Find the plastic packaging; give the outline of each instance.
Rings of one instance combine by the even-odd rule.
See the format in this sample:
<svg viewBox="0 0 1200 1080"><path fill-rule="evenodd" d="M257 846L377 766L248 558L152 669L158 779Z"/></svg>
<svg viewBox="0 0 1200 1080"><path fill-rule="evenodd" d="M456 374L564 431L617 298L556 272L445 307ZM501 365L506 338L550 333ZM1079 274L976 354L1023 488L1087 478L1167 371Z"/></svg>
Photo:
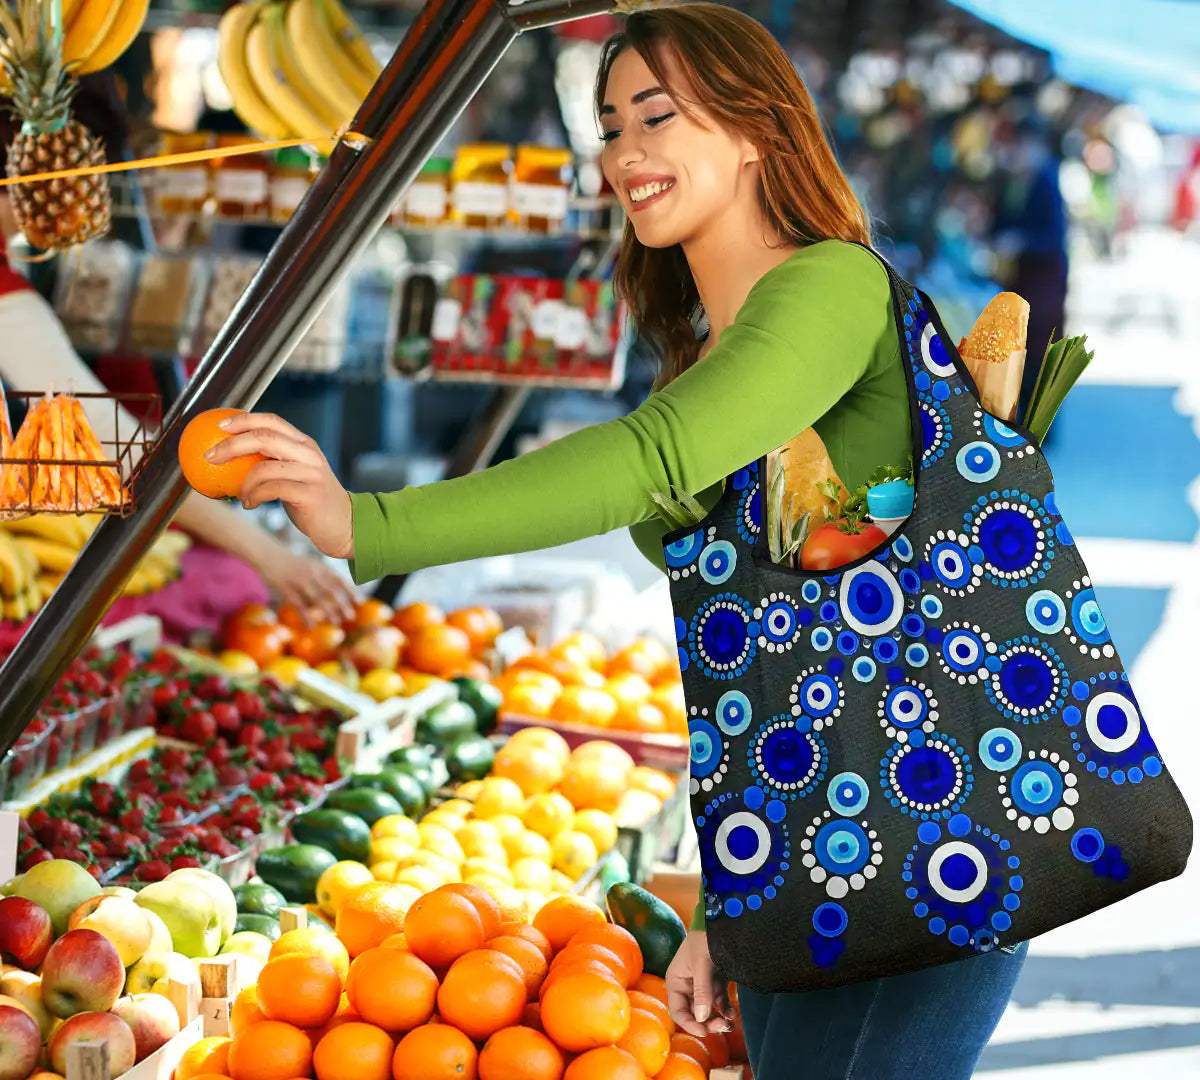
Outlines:
<svg viewBox="0 0 1200 1080"><path fill-rule="evenodd" d="M914 506L915 487L903 480L897 479L868 488L867 493L868 514L875 524L890 536L911 516Z"/></svg>
<svg viewBox="0 0 1200 1080"><path fill-rule="evenodd" d="M518 227L537 233L550 233L560 231L565 223L569 207L569 192L570 174L573 157L569 150L534 146L521 146L517 148L510 218Z"/></svg>
<svg viewBox="0 0 1200 1080"><path fill-rule="evenodd" d="M119 346L137 264L132 249L121 241L90 242L75 250L68 271L59 275L56 290L55 308L74 345L83 353L112 353Z"/></svg>
<svg viewBox="0 0 1200 1080"><path fill-rule="evenodd" d="M143 260L130 313L130 343L135 349L151 351L176 350L182 335L194 319L203 277L201 264L186 256L148 255Z"/></svg>

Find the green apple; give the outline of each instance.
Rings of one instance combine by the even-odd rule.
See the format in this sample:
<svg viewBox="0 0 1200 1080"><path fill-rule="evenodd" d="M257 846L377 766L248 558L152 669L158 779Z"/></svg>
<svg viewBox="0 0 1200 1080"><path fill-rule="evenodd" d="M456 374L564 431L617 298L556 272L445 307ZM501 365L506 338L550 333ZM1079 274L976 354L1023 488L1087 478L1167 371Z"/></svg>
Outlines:
<svg viewBox="0 0 1200 1080"><path fill-rule="evenodd" d="M237 953L259 959L265 963L269 959L272 943L270 939L263 934L253 931L240 931L232 935L221 949L221 955Z"/></svg>
<svg viewBox="0 0 1200 1080"><path fill-rule="evenodd" d="M232 890L226 882L215 874L200 868L184 868L168 874L165 882L181 882L202 889L211 896L216 906L221 926L221 943L223 944L233 933L237 918L237 903Z"/></svg>
<svg viewBox="0 0 1200 1080"><path fill-rule="evenodd" d="M151 938L145 952L173 952L174 948L170 933L166 925L156 913L148 908L143 908L142 912L151 927Z"/></svg>
<svg viewBox="0 0 1200 1080"><path fill-rule="evenodd" d="M215 901L209 893L182 881L169 881L165 880L147 885L139 893L136 902L140 907L152 911L160 917L170 933L174 950L190 957L210 957L216 955L224 939L221 922Z"/></svg>
<svg viewBox="0 0 1200 1080"><path fill-rule="evenodd" d="M16 891L24 875L22 874L12 878L0 885L0 896L7 896L16 895Z"/></svg>
<svg viewBox="0 0 1200 1080"><path fill-rule="evenodd" d="M131 900L136 898L137 891L131 888L124 886L106 886L101 889L101 894L123 897Z"/></svg>
<svg viewBox="0 0 1200 1080"><path fill-rule="evenodd" d="M124 993L128 995L135 995L151 992L161 993L165 996L168 983L173 980L189 986L194 985L198 995L200 988L200 981L197 969L192 960L179 952L147 953L128 970Z"/></svg>
<svg viewBox="0 0 1200 1080"><path fill-rule="evenodd" d="M23 875L14 894L37 903L50 914L54 933L57 937L67 932L70 914L84 901L99 894L102 889L94 877L81 866L67 860L56 859L36 864Z"/></svg>

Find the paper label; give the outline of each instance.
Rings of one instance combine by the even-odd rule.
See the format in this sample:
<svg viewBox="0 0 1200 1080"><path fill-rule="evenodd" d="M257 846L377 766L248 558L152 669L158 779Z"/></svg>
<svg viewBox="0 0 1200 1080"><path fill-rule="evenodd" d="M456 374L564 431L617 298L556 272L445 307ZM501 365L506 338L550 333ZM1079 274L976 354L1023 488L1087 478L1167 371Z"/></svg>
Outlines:
<svg viewBox="0 0 1200 1080"><path fill-rule="evenodd" d="M454 187L454 204L456 212L462 216L483 217L502 217L507 213L509 197L507 184L490 182L460 181Z"/></svg>
<svg viewBox="0 0 1200 1080"><path fill-rule="evenodd" d="M262 171L219 169L216 173L215 190L217 201L255 205L266 201L268 193L268 175Z"/></svg>
<svg viewBox="0 0 1200 1080"><path fill-rule="evenodd" d="M545 300L536 304L533 311L532 326L534 340L545 341L555 341L558 330L559 321L563 308L562 302L558 300Z"/></svg>
<svg viewBox="0 0 1200 1080"><path fill-rule="evenodd" d="M431 338L436 341L443 342L452 342L457 338L462 316L462 305L460 301L449 296L438 300L434 308L431 333Z"/></svg>
<svg viewBox="0 0 1200 1080"><path fill-rule="evenodd" d="M568 351L581 349L585 346L588 324L588 317L586 312L583 308L575 307L564 307L560 313L555 341L557 348Z"/></svg>
<svg viewBox="0 0 1200 1080"><path fill-rule="evenodd" d="M448 199L446 187L439 183L418 181L413 183L408 192L404 201L404 211L408 217L441 221L446 215Z"/></svg>
<svg viewBox="0 0 1200 1080"><path fill-rule="evenodd" d="M162 196L191 201L202 201L208 196L208 174L204 169L171 168L162 170Z"/></svg>
<svg viewBox="0 0 1200 1080"><path fill-rule="evenodd" d="M566 219L569 202L567 187L563 186L523 183L515 183L513 191L513 208L520 217L535 217L556 220Z"/></svg>
<svg viewBox="0 0 1200 1080"><path fill-rule="evenodd" d="M272 179L270 185L271 202L274 207L279 209L294 210L298 207L308 190L309 184L307 180L296 177L278 177Z"/></svg>

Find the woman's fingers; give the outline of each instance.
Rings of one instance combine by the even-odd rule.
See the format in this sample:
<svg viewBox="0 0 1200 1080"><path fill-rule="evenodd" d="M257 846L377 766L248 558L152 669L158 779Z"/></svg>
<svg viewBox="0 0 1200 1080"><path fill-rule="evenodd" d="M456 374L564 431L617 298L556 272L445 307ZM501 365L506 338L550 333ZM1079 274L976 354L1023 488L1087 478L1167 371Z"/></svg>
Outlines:
<svg viewBox="0 0 1200 1080"><path fill-rule="evenodd" d="M263 503L278 499L286 504L301 505L307 495L319 495L321 484L320 474L311 465L295 461L271 460L256 465L249 473L243 483L239 496L244 508L253 509Z"/></svg>
<svg viewBox="0 0 1200 1080"><path fill-rule="evenodd" d="M309 438L293 425L276 414L246 412L232 415L219 423L218 427L232 435L257 430L272 431L298 441L304 441Z"/></svg>
<svg viewBox="0 0 1200 1080"><path fill-rule="evenodd" d="M240 434L232 435L218 443L205 454L206 460L214 464L221 464L240 456L258 453L279 460L316 461L322 457L318 447L305 437L297 438L283 432L264 428L249 430Z"/></svg>

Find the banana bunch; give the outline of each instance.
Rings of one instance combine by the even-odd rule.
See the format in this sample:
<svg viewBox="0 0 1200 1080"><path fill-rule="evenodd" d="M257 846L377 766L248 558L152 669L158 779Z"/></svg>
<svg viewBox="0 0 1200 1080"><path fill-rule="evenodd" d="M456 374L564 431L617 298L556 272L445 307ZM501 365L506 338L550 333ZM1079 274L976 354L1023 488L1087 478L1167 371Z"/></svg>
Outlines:
<svg viewBox="0 0 1200 1080"><path fill-rule="evenodd" d="M186 534L172 529L160 534L123 587L121 596L135 596L159 590L180 576L180 556L192 543Z"/></svg>
<svg viewBox="0 0 1200 1080"><path fill-rule="evenodd" d="M218 67L233 100L234 110L246 126L266 139L310 138L321 153L327 154L334 146L330 137L350 122L381 70L358 28L338 0L251 0L230 7L219 24Z"/></svg>
<svg viewBox="0 0 1200 1080"><path fill-rule="evenodd" d="M127 50L142 29L149 7L149 0L62 0L64 34L63 41L63 60L66 65L77 65L70 69L74 75L88 74L108 68Z"/></svg>
<svg viewBox="0 0 1200 1080"><path fill-rule="evenodd" d="M0 531L0 605L4 619L20 623L39 610L43 602L43 596L39 584L39 564L35 555L4 531Z"/></svg>

